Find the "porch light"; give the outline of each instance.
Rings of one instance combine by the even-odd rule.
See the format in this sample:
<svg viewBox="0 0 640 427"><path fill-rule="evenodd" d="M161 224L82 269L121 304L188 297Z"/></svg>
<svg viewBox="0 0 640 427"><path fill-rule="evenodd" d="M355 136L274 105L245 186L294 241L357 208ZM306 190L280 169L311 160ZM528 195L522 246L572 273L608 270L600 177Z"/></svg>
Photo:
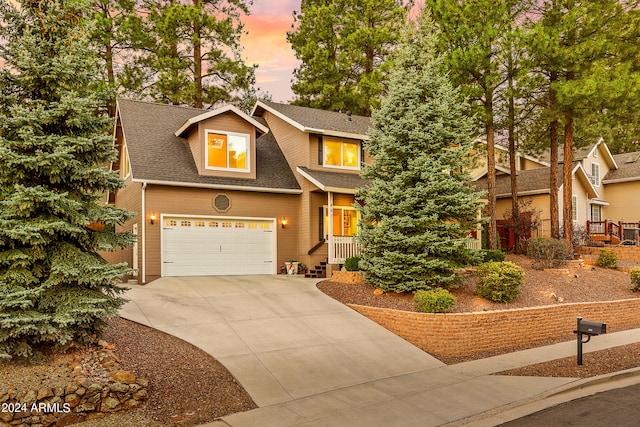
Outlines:
<svg viewBox="0 0 640 427"><path fill-rule="evenodd" d="M288 221L286 218L282 218L281 223L281 227L284 229L286 226L288 222Z"/></svg>
<svg viewBox="0 0 640 427"><path fill-rule="evenodd" d="M157 219L157 217L155 213L152 213L150 219L150 223L153 225L154 224L156 219Z"/></svg>

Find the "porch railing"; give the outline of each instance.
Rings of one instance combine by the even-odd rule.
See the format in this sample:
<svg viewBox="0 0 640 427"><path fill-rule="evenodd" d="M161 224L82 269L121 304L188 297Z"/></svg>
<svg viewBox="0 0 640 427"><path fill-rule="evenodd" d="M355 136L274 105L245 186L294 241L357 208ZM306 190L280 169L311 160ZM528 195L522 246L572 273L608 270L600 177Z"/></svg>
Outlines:
<svg viewBox="0 0 640 427"><path fill-rule="evenodd" d="M627 222L620 221L616 223L610 220L606 220L602 221L587 221L587 232L591 237L594 240L602 241L606 243L617 244L621 242L640 244L639 233L640 235L640 221L636 222Z"/></svg>
<svg viewBox="0 0 640 427"><path fill-rule="evenodd" d="M331 236L329 239L329 264L343 264L347 258L359 255L360 253L360 245L354 236Z"/></svg>

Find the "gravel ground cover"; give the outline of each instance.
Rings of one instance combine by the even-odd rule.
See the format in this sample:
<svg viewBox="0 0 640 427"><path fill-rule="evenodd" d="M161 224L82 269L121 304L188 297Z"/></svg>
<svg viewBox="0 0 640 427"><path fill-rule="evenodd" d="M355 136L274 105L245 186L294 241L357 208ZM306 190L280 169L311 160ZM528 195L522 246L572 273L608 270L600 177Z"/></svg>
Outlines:
<svg viewBox="0 0 640 427"><path fill-rule="evenodd" d="M168 426L172 425L195 426L232 413L250 410L257 407L245 390L223 366L208 354L186 342L159 331L123 319L115 318L109 321L110 326L104 338L107 342L114 344L123 369L134 371L137 377L148 379L148 401L133 411L116 413L103 418L81 423L89 427ZM26 363L15 361L0 363L0 388L36 389L43 386L51 387L64 384L71 379L69 364L78 353L91 354L92 349L77 349L67 354L50 354L35 363Z"/></svg>

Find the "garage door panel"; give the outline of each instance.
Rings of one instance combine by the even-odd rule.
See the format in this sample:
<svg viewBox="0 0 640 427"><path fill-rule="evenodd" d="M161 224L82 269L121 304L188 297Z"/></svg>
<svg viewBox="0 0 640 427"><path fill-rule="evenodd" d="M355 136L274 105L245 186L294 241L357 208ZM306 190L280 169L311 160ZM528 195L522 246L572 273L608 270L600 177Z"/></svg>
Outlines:
<svg viewBox="0 0 640 427"><path fill-rule="evenodd" d="M273 266L275 262L275 237L273 220L259 220L228 218L215 218L195 219L176 217L169 217L164 220L162 257L163 256L163 276L270 274L274 272Z"/></svg>

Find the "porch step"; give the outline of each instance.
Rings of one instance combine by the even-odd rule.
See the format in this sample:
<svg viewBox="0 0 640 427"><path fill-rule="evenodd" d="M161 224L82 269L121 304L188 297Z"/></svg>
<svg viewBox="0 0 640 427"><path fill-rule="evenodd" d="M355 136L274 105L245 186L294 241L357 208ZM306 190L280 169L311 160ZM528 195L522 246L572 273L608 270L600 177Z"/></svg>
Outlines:
<svg viewBox="0 0 640 427"><path fill-rule="evenodd" d="M326 268L327 262L323 261L324 262L320 262L320 265L316 265L313 269L311 269L305 274L305 278L326 278Z"/></svg>

